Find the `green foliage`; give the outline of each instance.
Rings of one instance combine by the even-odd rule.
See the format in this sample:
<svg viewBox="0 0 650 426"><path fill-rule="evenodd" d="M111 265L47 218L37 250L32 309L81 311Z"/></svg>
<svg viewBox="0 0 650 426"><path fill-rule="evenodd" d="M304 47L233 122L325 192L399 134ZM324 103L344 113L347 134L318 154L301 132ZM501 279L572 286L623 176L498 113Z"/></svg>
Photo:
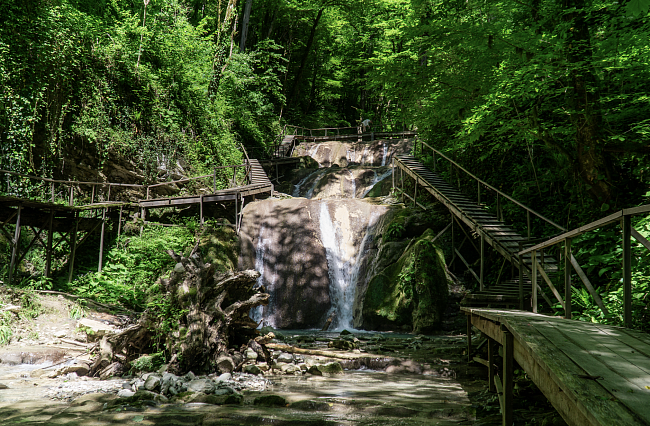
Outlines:
<svg viewBox="0 0 650 426"><path fill-rule="evenodd" d="M131 364L131 368L132 372L152 372L156 371L164 364L165 360L164 354L160 352L149 355L144 355L135 360Z"/></svg>
<svg viewBox="0 0 650 426"><path fill-rule="evenodd" d="M194 242L194 235L190 230L184 227L161 227L149 226L144 229L142 236L123 236L109 251L105 259L105 265L101 273L93 272L88 272L79 276L68 285L66 290L78 295L109 304L122 304L130 308L143 309L146 305L148 297L160 291L156 282L159 276L173 266L173 261L165 251L170 249L180 253Z"/></svg>

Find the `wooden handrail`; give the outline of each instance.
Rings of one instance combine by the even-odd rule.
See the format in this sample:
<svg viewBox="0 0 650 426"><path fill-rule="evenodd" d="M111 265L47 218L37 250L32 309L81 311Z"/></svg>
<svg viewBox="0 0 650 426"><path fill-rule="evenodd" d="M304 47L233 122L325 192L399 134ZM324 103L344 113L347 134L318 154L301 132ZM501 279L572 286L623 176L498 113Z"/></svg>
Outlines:
<svg viewBox="0 0 650 426"><path fill-rule="evenodd" d="M616 222L620 222L624 216L633 216L650 212L650 204L621 210L605 217L564 233L521 251L518 255L523 255L549 247L559 243L561 243L568 239L572 239L582 235L588 232Z"/></svg>
<svg viewBox="0 0 650 426"><path fill-rule="evenodd" d="M480 184L512 202L527 211L541 219L549 224L562 231L567 231L567 229L558 224L532 209L521 203L507 194L499 190L476 176L438 150L427 144L426 142L419 140L422 145L426 146L437 154L441 156L455 166ZM418 142L416 138L416 147Z"/></svg>

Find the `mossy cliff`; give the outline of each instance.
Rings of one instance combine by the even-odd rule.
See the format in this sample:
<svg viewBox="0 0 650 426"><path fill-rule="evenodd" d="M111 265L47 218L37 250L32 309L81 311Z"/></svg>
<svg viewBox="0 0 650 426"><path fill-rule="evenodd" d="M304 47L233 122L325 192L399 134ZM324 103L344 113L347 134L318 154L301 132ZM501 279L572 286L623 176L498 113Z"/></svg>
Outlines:
<svg viewBox="0 0 650 426"><path fill-rule="evenodd" d="M382 236L376 243L376 254L371 256L366 269L365 279L358 290L355 305L355 327L366 329L412 331L418 333L431 333L439 329L448 298L450 279L446 271L445 262L442 250L435 245L433 241L440 224L439 218L432 214L411 211L410 209L402 209L393 212L379 227L377 234Z"/></svg>

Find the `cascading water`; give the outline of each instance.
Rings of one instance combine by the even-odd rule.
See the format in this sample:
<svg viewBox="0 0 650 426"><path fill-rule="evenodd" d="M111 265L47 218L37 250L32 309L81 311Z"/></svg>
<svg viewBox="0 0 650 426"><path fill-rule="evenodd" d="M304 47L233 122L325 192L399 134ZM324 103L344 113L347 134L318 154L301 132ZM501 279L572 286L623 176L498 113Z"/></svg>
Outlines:
<svg viewBox="0 0 650 426"><path fill-rule="evenodd" d="M275 285L277 275L272 269L274 265L265 262L265 258L270 250L272 243L272 239L268 228L262 225L260 228L255 255L255 270L259 271L260 275L257 280L256 287L264 285L267 291L271 291ZM263 305L252 309L250 313L251 318L258 323L263 319ZM268 320L259 326L274 326L273 317L270 312L266 316ZM273 305L269 302L269 309Z"/></svg>
<svg viewBox="0 0 650 426"><path fill-rule="evenodd" d="M330 298L332 305L331 311L334 314L331 329L335 330L348 329L352 328L353 318L353 307L356 284L359 276L359 271L366 245L370 234L369 229L374 225L379 214L375 211L371 214L365 227L364 237L356 251L352 241L354 237L341 223L332 220L329 209L329 203L321 200L320 217L320 226L321 240L326 252L330 282Z"/></svg>
<svg viewBox="0 0 650 426"><path fill-rule="evenodd" d="M326 173L327 171L326 167L321 169L319 169L313 174L317 174L317 177L315 178L313 183L309 190L307 191L306 198L311 199L313 196L315 190L318 186L321 180Z"/></svg>
<svg viewBox="0 0 650 426"><path fill-rule="evenodd" d="M383 150L383 154L381 166L385 166L386 164L387 157L388 151L388 147L386 143L384 143L382 144Z"/></svg>
<svg viewBox="0 0 650 426"><path fill-rule="evenodd" d="M376 184L382 181L393 173L393 169L390 169L379 175L373 169L374 175L373 179L370 185L364 192L361 196L360 198L364 198L374 187Z"/></svg>
<svg viewBox="0 0 650 426"><path fill-rule="evenodd" d="M350 198L356 198L356 179L352 171L352 170L347 169L351 177L352 193L351 191L352 197Z"/></svg>

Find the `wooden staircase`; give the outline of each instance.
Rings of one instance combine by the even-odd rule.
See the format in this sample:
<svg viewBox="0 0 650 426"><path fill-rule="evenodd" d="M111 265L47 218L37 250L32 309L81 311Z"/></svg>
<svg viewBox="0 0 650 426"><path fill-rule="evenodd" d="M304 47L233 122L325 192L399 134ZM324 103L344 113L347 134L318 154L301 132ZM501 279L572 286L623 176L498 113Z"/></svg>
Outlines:
<svg viewBox="0 0 650 426"><path fill-rule="evenodd" d="M512 279L490 285L482 283L483 290L467 295L461 304L468 306L530 306L532 258L529 254L519 258L518 254L522 249L533 245L530 240L512 227L503 222L484 205L464 194L446 181L439 175L421 163L412 155L399 155L395 157L394 164L399 170L414 179L416 183L414 198L404 192L402 175L402 194L417 204L417 191L424 189L447 207L454 216L456 221L465 225L480 237L481 245L485 242L491 246L516 268L521 270L523 278L523 301L520 301L520 292L519 279ZM540 267L547 276L552 276L558 272L557 259L546 254ZM480 282L479 277L454 246L454 257L458 256ZM538 293L551 303L538 284ZM396 170L393 175L398 179Z"/></svg>

